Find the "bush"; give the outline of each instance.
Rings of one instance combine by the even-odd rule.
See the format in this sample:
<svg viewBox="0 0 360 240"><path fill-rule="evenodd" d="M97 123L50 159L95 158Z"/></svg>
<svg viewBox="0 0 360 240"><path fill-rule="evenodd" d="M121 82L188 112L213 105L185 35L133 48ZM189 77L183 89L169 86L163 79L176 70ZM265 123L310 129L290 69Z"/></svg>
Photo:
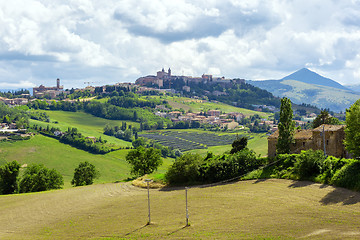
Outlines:
<svg viewBox="0 0 360 240"><path fill-rule="evenodd" d="M17 178L19 174L20 166L20 165L17 161L13 161L8 163L7 163L3 166L0 167L0 193L3 194L9 194L16 193L18 190L18 183Z"/></svg>
<svg viewBox="0 0 360 240"><path fill-rule="evenodd" d="M40 164L33 164L26 169L22 178L19 185L20 191L22 193L31 192L35 192L44 191L52 189L60 189L64 183L62 175L54 169L47 169L44 165Z"/></svg>
<svg viewBox="0 0 360 240"><path fill-rule="evenodd" d="M99 173L96 169L94 165L86 161L85 162L81 162L78 167L74 170L74 174L73 178L71 182L72 185L77 186L91 185L95 179L99 177L100 174Z"/></svg>
<svg viewBox="0 0 360 240"><path fill-rule="evenodd" d="M352 160L349 164L343 166L340 170L336 172L331 181L331 183L337 186L357 191L360 191L360 161L356 160Z"/></svg>
<svg viewBox="0 0 360 240"><path fill-rule="evenodd" d="M339 170L344 166L347 164L348 164L353 160L347 159L340 159L332 156L328 156L324 161L321 167L321 173L318 177L318 179L320 182L330 184L332 179L338 170Z"/></svg>
<svg viewBox="0 0 360 240"><path fill-rule="evenodd" d="M324 160L325 162L325 157L323 151L319 150L315 151L313 150L309 150L307 151L303 151L299 154L297 155L295 164L294 165L294 172L298 177L300 179L309 179L316 176L321 173L321 168L323 165Z"/></svg>
<svg viewBox="0 0 360 240"><path fill-rule="evenodd" d="M199 154L195 154L187 153L183 155L179 157L178 157L168 170L166 174L165 175L165 180L170 184L191 184L196 182L199 181L199 166L202 160L202 158Z"/></svg>

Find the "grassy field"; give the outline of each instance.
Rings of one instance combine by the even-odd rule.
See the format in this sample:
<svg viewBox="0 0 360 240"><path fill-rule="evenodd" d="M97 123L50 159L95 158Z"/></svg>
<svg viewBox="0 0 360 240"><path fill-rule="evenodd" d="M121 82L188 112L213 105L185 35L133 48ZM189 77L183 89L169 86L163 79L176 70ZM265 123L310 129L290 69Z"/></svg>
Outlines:
<svg viewBox="0 0 360 240"><path fill-rule="evenodd" d="M131 143L109 136L103 134L103 129L107 123L111 126L121 126L122 122L126 122L126 123L136 127L139 128L139 123L129 121L111 120L101 118L82 112L77 112L55 111L45 111L50 117L52 123L48 123L34 120L30 120L31 124L35 124L46 127L48 125L52 126L57 127L64 131L68 129L68 127L74 127L78 129L84 136L92 136L97 137L101 136L103 140L104 138L110 143L125 147L127 146L131 146ZM59 123L54 123L56 121Z"/></svg>
<svg viewBox="0 0 360 240"><path fill-rule="evenodd" d="M41 163L50 168L54 168L60 172L64 177L65 187L70 187L70 182L73 176L74 169L77 167L80 162L87 161L95 165L100 172L101 176L94 182L96 183L113 182L122 180L130 177L130 169L128 164L125 160L125 156L129 150L122 150L116 151L103 155L97 155L86 152L61 143L57 140L40 135L36 135L32 139L23 141L11 142L0 142L0 164L11 161L16 160L21 164ZM165 159L163 164L158 171L160 173L164 173L172 162L172 159Z"/></svg>
<svg viewBox="0 0 360 240"><path fill-rule="evenodd" d="M150 190L151 208L151 225L145 226L148 219L147 213L147 190L136 188L127 183L104 184L47 192L31 194L0 196L0 239L7 239L360 239L360 193L309 182L300 182L285 180L272 180L262 181L245 181L210 187L188 189L188 203L190 226L185 228L185 193L183 189Z"/></svg>
<svg viewBox="0 0 360 240"><path fill-rule="evenodd" d="M242 113L246 116L251 116L257 114L263 117L263 118L267 118L272 114L254 111L247 109L235 107L230 105L219 102L215 103L202 100L183 97L171 96L161 96L160 98L168 101L171 106L176 109L180 109L181 108L185 110L186 111L192 110L193 112L197 112L211 110L220 110L226 113L231 112L238 112ZM156 97L159 98L159 96Z"/></svg>

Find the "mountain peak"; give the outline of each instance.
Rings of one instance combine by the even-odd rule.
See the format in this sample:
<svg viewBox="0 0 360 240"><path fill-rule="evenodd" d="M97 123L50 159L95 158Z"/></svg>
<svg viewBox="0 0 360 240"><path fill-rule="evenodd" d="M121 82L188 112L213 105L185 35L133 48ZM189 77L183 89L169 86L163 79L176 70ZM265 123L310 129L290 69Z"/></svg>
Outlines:
<svg viewBox="0 0 360 240"><path fill-rule="evenodd" d="M322 76L306 68L303 68L281 79L282 80L294 80L299 81L305 83L331 87L346 90L350 90L337 82L328 78Z"/></svg>

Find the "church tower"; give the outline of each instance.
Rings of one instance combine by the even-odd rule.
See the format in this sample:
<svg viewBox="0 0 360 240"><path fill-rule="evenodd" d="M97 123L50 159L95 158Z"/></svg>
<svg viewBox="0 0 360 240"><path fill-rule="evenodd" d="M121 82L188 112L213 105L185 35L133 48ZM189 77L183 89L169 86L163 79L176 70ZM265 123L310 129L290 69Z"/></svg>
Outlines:
<svg viewBox="0 0 360 240"><path fill-rule="evenodd" d="M171 74L171 69L169 67L168 71L168 75L170 78Z"/></svg>

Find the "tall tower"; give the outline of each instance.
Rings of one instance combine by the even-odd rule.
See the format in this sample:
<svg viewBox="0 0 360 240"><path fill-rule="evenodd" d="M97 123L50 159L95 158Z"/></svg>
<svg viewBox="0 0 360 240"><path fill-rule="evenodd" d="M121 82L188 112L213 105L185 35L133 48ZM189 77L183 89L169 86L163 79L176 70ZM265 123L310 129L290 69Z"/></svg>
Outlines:
<svg viewBox="0 0 360 240"><path fill-rule="evenodd" d="M168 71L168 75L170 78L171 74L171 69L169 67Z"/></svg>
<svg viewBox="0 0 360 240"><path fill-rule="evenodd" d="M57 89L60 89L60 80L61 79L57 78Z"/></svg>

